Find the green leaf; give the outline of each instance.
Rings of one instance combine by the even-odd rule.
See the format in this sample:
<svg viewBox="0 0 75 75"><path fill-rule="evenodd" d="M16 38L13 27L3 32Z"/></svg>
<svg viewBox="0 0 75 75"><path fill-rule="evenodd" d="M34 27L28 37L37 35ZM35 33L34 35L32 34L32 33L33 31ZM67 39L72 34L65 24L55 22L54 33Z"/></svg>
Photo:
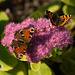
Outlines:
<svg viewBox="0 0 75 75"><path fill-rule="evenodd" d="M0 12L0 36L1 34L4 30L5 24L6 26L9 22L9 19L5 13L6 12ZM0 38L1 40L1 36Z"/></svg>
<svg viewBox="0 0 75 75"><path fill-rule="evenodd" d="M28 75L55 75L53 71L52 72L51 68L48 67L45 63L41 63L40 69L36 72L29 68L28 73Z"/></svg>
<svg viewBox="0 0 75 75"><path fill-rule="evenodd" d="M62 6L62 2L56 2L52 4L51 5L48 9L49 11L54 12L58 11L61 7Z"/></svg>
<svg viewBox="0 0 75 75"><path fill-rule="evenodd" d="M41 17L43 17L43 15L40 11L36 11L29 16L28 17L34 18L36 20Z"/></svg>
<svg viewBox="0 0 75 75"><path fill-rule="evenodd" d="M6 33L2 33L1 36L1 40L4 38L5 34Z"/></svg>
<svg viewBox="0 0 75 75"><path fill-rule="evenodd" d="M28 67L27 66L27 62L23 62L25 63L19 61L18 64L11 70L6 72L12 75L27 75L27 71Z"/></svg>
<svg viewBox="0 0 75 75"><path fill-rule="evenodd" d="M41 62L37 63L31 63L30 65L32 70L36 72L40 69Z"/></svg>
<svg viewBox="0 0 75 75"><path fill-rule="evenodd" d="M72 52L69 53L63 57L63 62L60 66L61 71L65 74L68 75L74 75L75 73L75 47L74 49L73 47Z"/></svg>
<svg viewBox="0 0 75 75"><path fill-rule="evenodd" d="M9 19L6 14L5 12L0 12L0 21L4 20L6 21L10 20ZM4 24L4 23L3 22L3 24Z"/></svg>
<svg viewBox="0 0 75 75"><path fill-rule="evenodd" d="M61 7L62 6L62 2L57 2L50 4L46 6L44 6L38 9L40 11L43 13L45 13L46 10L48 10L52 12L54 12L58 11Z"/></svg>
<svg viewBox="0 0 75 75"><path fill-rule="evenodd" d="M0 69L3 71L7 71L13 69L13 66L14 68L17 64L18 62L19 61L10 54L12 53L8 54L10 53L6 50L8 49L2 46L0 46L0 65L1 65Z"/></svg>
<svg viewBox="0 0 75 75"><path fill-rule="evenodd" d="M55 56L57 57L50 57L49 60L54 62L61 63L62 62L62 58L59 56Z"/></svg>
<svg viewBox="0 0 75 75"><path fill-rule="evenodd" d="M54 49L53 49L51 53L52 57L56 57L56 53Z"/></svg>
<svg viewBox="0 0 75 75"><path fill-rule="evenodd" d="M67 15L75 15L75 7L72 7L68 5L64 5L63 8L63 13Z"/></svg>
<svg viewBox="0 0 75 75"><path fill-rule="evenodd" d="M75 6L75 0L60 0L63 2L68 5Z"/></svg>
<svg viewBox="0 0 75 75"><path fill-rule="evenodd" d="M8 72L0 71L0 75L11 75L7 73Z"/></svg>
<svg viewBox="0 0 75 75"><path fill-rule="evenodd" d="M54 47L51 53L53 56L54 57L55 57L62 54L62 50L60 50L56 47L58 46Z"/></svg>

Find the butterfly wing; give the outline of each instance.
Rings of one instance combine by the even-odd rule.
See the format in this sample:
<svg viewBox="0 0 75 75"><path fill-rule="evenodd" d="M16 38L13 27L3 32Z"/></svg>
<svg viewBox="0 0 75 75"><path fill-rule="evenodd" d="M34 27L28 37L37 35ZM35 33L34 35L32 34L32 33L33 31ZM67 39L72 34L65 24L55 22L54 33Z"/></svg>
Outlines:
<svg viewBox="0 0 75 75"><path fill-rule="evenodd" d="M17 58L21 59L23 56L24 53L25 55L26 49L28 47L22 46L18 47L14 50L14 51L16 55Z"/></svg>
<svg viewBox="0 0 75 75"><path fill-rule="evenodd" d="M35 26L31 25L29 27L24 29L23 31L24 35L24 39L28 41L28 43L31 39L34 32L34 27Z"/></svg>
<svg viewBox="0 0 75 75"><path fill-rule="evenodd" d="M27 43L29 42L32 37L32 35L34 32L34 27L35 26L31 25L28 27L20 30L15 33L15 38L20 39Z"/></svg>
<svg viewBox="0 0 75 75"><path fill-rule="evenodd" d="M34 32L34 27L35 26L31 25L28 27L20 30L15 33L15 37L17 40L18 41L13 40L12 43L12 45L11 45L13 48L17 58L21 59L23 56L23 55L25 52L27 48L27 44L28 44L32 37L32 35Z"/></svg>
<svg viewBox="0 0 75 75"><path fill-rule="evenodd" d="M58 15L47 10L46 12L49 17L52 24L56 26L60 24L59 23L61 22L61 19Z"/></svg>
<svg viewBox="0 0 75 75"><path fill-rule="evenodd" d="M70 15L58 16L58 15L47 10L46 12L50 19L53 25L62 27L63 26L67 23L65 22L68 22L72 16Z"/></svg>
<svg viewBox="0 0 75 75"><path fill-rule="evenodd" d="M57 26L63 26L73 17L70 15L64 15L59 17L62 19L62 23Z"/></svg>
<svg viewBox="0 0 75 75"><path fill-rule="evenodd" d="M65 19L68 21L68 20L72 18L72 15L64 15L60 16L60 18Z"/></svg>
<svg viewBox="0 0 75 75"><path fill-rule="evenodd" d="M21 59L23 56L23 54L25 54L27 48L27 44L24 44L24 42L20 40L17 41L13 40L12 43L12 45L11 45L14 50L15 53L17 58Z"/></svg>

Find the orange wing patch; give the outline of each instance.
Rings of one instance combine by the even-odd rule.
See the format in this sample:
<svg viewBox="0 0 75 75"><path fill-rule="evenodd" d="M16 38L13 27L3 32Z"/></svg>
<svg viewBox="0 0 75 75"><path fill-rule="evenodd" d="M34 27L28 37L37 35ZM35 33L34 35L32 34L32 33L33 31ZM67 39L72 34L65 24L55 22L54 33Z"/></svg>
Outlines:
<svg viewBox="0 0 75 75"><path fill-rule="evenodd" d="M61 22L63 23L57 26L63 26L73 17L70 15L63 15L65 16L60 16L60 19L61 17L64 21L65 22Z"/></svg>
<svg viewBox="0 0 75 75"><path fill-rule="evenodd" d="M29 35L30 37L30 31L28 29L24 29L23 31L25 40L29 41L30 40Z"/></svg>
<svg viewBox="0 0 75 75"><path fill-rule="evenodd" d="M31 39L34 32L34 27L35 26L31 25L28 27L20 30L15 33L15 37L17 40L18 41L13 40L12 43L12 45L11 45L13 48L17 58L21 59L23 56L23 54L25 54L27 47L28 44Z"/></svg>
<svg viewBox="0 0 75 75"><path fill-rule="evenodd" d="M70 15L58 16L58 15L47 10L46 12L50 19L53 25L62 27L63 26L67 23L65 22L67 22L73 17Z"/></svg>
<svg viewBox="0 0 75 75"><path fill-rule="evenodd" d="M16 55L17 58L21 59L23 56L23 55L26 51L26 48L28 47L22 46L19 47L14 50L14 51Z"/></svg>
<svg viewBox="0 0 75 75"><path fill-rule="evenodd" d="M25 40L27 40L29 42L31 39L34 32L34 26L30 26L29 28L23 30Z"/></svg>

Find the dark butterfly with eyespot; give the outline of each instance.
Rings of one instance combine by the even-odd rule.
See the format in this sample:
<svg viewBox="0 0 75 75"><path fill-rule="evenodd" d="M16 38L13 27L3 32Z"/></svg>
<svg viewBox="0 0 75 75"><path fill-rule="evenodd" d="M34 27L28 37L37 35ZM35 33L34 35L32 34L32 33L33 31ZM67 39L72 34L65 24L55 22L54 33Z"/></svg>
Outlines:
<svg viewBox="0 0 75 75"><path fill-rule="evenodd" d="M15 33L15 39L16 39L18 40L13 40L12 43L12 45L11 45L14 50L14 52L17 58L21 59L25 53L27 48L28 44L30 41L34 32L34 25L31 25L28 27L20 30Z"/></svg>

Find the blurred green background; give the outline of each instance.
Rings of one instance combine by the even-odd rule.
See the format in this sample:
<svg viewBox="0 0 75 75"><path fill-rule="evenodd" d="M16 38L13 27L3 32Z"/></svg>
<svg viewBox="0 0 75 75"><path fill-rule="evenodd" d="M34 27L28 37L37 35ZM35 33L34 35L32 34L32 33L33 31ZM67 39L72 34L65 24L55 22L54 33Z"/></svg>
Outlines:
<svg viewBox="0 0 75 75"><path fill-rule="evenodd" d="M63 48L63 50L61 51L56 48L55 47L53 54L56 56L52 56L48 58L44 58L38 63L31 63L27 62L26 58L25 57L21 60L19 60L10 54L10 53L7 47L3 47L0 43L0 75L60 75L58 74L63 75L74 75L75 73L75 40L74 42L75 38L75 0L45 0L47 1L43 0L0 0L0 42L1 40L4 36L3 31L4 31L4 27L9 23L11 22L15 22L16 23L21 22L27 18L30 17L35 19L36 20L41 17L45 17L46 14L45 11L48 10L52 12L54 12L58 14L59 16L62 15L72 15L72 19L68 22L69 23L65 25L66 28L71 31L71 35L73 38L73 45L68 47L69 48ZM54 51L57 50L59 51Z"/></svg>

